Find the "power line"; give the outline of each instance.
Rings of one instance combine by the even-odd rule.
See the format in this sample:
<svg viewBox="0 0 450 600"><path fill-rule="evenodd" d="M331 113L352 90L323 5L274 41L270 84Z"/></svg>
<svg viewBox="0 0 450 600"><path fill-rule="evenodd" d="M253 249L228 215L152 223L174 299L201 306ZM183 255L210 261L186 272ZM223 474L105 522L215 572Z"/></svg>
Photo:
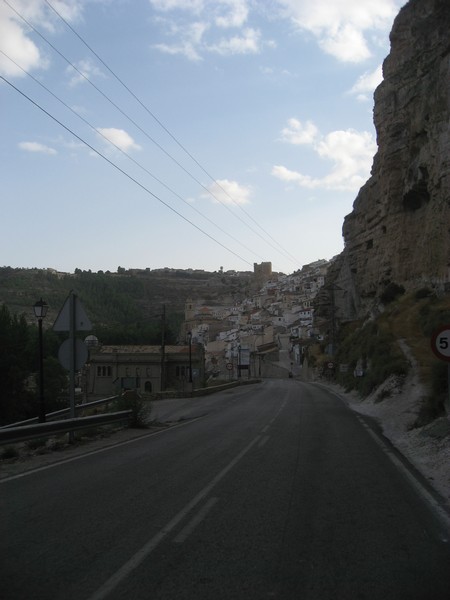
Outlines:
<svg viewBox="0 0 450 600"><path fill-rule="evenodd" d="M220 246L244 262L252 266L252 264L241 256L223 244L218 240L197 225L155 194L131 175L107 157L55 117L30 97L18 88L2 75L0 75L0 79L6 83L17 92L64 129L123 175L170 210L203 234Z"/></svg>
<svg viewBox="0 0 450 600"><path fill-rule="evenodd" d="M237 202L224 188L202 165L152 111L141 100L130 88L109 66L76 30L70 24L57 10L48 0L43 0L50 8L65 24L82 43L97 59L108 71L128 92L138 103L156 122L199 168L203 171L203 173L217 185L222 191L250 220L283 251L284 254L292 260L295 264L299 265L299 261L283 248L283 246L276 240Z"/></svg>
<svg viewBox="0 0 450 600"><path fill-rule="evenodd" d="M300 264L298 260L290 254L247 213L230 195L202 166L161 122L140 100L130 89L112 70L84 40L47 0L44 1L78 38L98 59L114 77L136 100L148 113L170 136L179 146L225 194L229 197L231 201L247 215L265 234L276 243L278 247L274 246L267 238L263 236L234 212L230 208L227 204L223 202L176 159L168 152L106 94L96 85L61 52L35 27L18 11L7 0L3 0L6 5L21 19L70 66L102 96L106 100L127 119L194 181L226 209L237 219L247 227L256 235L276 251L281 253L298 266Z"/></svg>
<svg viewBox="0 0 450 600"><path fill-rule="evenodd" d="M0 49L0 53L7 58L18 68L78 118L92 129L97 134L110 144L151 177L162 186L203 218L209 222L220 231L229 237L234 241L240 245L246 250L261 259L263 258L244 244L237 238L226 231L212 220L191 204L145 167L125 151L118 146L94 126L86 119L66 103L40 81L22 67L6 53Z"/></svg>

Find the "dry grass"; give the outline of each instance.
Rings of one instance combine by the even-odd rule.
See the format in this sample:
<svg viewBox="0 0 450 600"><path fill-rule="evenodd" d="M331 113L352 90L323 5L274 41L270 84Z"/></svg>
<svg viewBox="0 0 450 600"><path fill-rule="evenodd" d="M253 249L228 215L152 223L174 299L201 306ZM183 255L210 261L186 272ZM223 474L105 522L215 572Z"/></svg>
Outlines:
<svg viewBox="0 0 450 600"><path fill-rule="evenodd" d="M433 367L438 360L431 348L431 342L432 332L437 328L450 322L450 296L444 296L440 298L432 297L416 299L415 293L402 297L387 309L380 319L380 326L386 327L398 339L404 339L415 359L419 377L421 381L430 387Z"/></svg>

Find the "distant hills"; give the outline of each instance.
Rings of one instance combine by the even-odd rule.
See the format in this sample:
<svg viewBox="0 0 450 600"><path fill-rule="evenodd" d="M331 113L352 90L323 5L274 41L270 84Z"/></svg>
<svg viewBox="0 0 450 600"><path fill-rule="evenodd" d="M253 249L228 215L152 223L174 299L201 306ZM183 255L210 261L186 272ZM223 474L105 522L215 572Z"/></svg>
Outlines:
<svg viewBox="0 0 450 600"><path fill-rule="evenodd" d="M160 316L164 305L168 317L178 315L178 319L183 318L185 301L190 298L196 301L202 300L209 305L237 302L250 295L255 291L255 280L252 272L209 272L198 270L161 269L155 270L126 270L119 267L117 272L94 272L77 270L72 274L58 272L52 269L29 269L2 267L0 271L0 304L5 304L12 313L24 314L28 322L34 322L33 304L42 297L50 307L46 320L47 327L53 323L70 291L73 290L79 297L90 319L96 327L145 323Z"/></svg>

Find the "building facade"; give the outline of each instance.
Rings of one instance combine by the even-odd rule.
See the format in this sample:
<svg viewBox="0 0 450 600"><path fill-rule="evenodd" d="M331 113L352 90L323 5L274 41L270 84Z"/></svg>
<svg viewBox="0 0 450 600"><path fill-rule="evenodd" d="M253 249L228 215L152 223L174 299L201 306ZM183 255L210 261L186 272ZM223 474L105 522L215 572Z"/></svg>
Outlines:
<svg viewBox="0 0 450 600"><path fill-rule="evenodd" d="M88 400L113 396L125 390L135 390L144 395L167 390L187 391L190 387L191 379L194 387L202 387L204 378L204 352L201 344L178 346L166 346L163 351L161 346L133 345L101 346L91 349L89 362L86 368L86 396Z"/></svg>

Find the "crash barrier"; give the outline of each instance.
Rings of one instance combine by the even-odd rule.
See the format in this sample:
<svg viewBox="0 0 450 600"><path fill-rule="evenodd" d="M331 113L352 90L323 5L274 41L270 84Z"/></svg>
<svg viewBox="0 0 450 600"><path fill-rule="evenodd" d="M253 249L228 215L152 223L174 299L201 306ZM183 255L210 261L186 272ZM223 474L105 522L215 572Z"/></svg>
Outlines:
<svg viewBox="0 0 450 600"><path fill-rule="evenodd" d="M119 396L114 396L86 403L84 403L75 405L75 414L83 410L106 404L119 398ZM5 425L0 427L0 431L4 429L9 428L35 424L39 423L39 417L35 417L29 419ZM58 418L70 414L70 407L62 409L46 414L46 421L53 420L58 420Z"/></svg>
<svg viewBox="0 0 450 600"><path fill-rule="evenodd" d="M11 427L0 429L0 445L25 441L32 439L39 438L48 437L54 434L59 434L100 426L123 422L129 422L132 417L132 410L126 410L117 412L91 416L67 419L17 427Z"/></svg>

